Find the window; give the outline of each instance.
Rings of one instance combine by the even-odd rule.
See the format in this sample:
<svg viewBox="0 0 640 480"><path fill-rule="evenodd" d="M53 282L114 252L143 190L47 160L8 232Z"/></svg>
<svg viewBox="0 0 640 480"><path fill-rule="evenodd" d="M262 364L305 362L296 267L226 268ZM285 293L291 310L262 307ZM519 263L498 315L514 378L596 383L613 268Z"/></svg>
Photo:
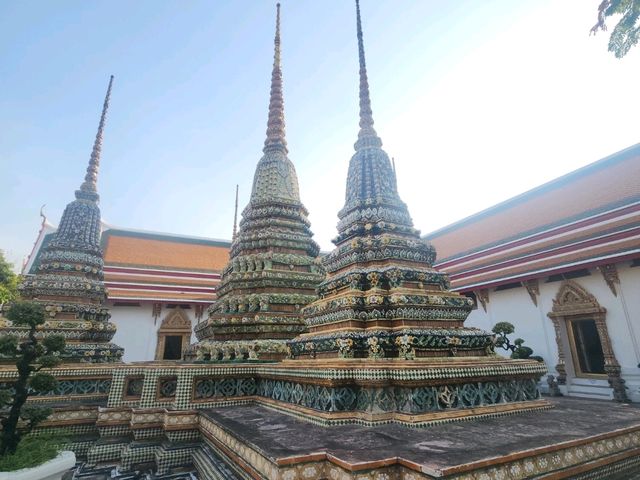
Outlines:
<svg viewBox="0 0 640 480"><path fill-rule="evenodd" d="M186 313L183 309L177 308L169 313L162 322L158 331L158 339L156 347L155 360L178 360L182 358L183 350L189 345L191 334L191 320L187 317Z"/></svg>
<svg viewBox="0 0 640 480"><path fill-rule="evenodd" d="M513 283L509 283L501 285L495 288L495 291L499 291L512 289L521 287L522 286L521 282L511 282Z"/></svg>
<svg viewBox="0 0 640 480"><path fill-rule="evenodd" d="M597 328L596 323L593 319L571 319L568 323L568 333L569 333L575 370L578 376L599 375L605 374L604 364L605 364L601 341Z"/></svg>
<svg viewBox="0 0 640 480"><path fill-rule="evenodd" d="M141 306L139 302L119 301L117 301L113 303L114 308L115 307L139 307Z"/></svg>
<svg viewBox="0 0 640 480"><path fill-rule="evenodd" d="M166 335L164 339L164 345L163 360L180 360L182 357L182 341L183 337L180 335Z"/></svg>
<svg viewBox="0 0 640 480"><path fill-rule="evenodd" d="M545 283L550 283L558 281L567 280L588 276L590 276L589 269L580 269L576 270L554 275L550 275L547 279Z"/></svg>

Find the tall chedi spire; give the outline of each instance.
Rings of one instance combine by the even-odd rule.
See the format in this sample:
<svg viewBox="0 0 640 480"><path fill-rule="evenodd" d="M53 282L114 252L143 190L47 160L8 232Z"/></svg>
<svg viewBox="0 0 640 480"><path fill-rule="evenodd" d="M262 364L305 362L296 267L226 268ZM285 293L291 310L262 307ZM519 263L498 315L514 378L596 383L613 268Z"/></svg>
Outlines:
<svg viewBox="0 0 640 480"><path fill-rule="evenodd" d="M368 386L364 383L365 371L357 375L358 385L339 392L341 404L334 409L398 418L388 414L418 414L412 421L428 421L432 413L450 409L511 402L538 401L536 381L546 369L535 362L519 362L498 358L493 352L493 334L463 325L474 304L471 299L451 291L448 276L432 268L437 252L414 227L407 208L398 195L394 168L374 128L366 66L359 4L356 0L356 20L359 60L360 128L349 167L344 208L339 212L338 235L334 241L336 248L322 259L328 276L317 288L319 299L306 306L303 312L309 331L289 343L291 356L311 371L324 362L324 368L351 368L356 371L368 363L383 360L389 369ZM305 383L327 383L327 378L312 380L308 374ZM435 204L427 199L424 209ZM428 177L424 189L428 191ZM445 208L443 202L436 208Z"/></svg>
<svg viewBox="0 0 640 480"><path fill-rule="evenodd" d="M216 300L209 311L209 319L196 327L196 335L199 342L191 347L188 356L207 361L227 360L277 360L286 356L286 341L305 331L300 309L315 298L315 288L324 276L316 260L320 248L312 239L307 211L300 201L298 182L294 165L289 161L285 130L280 41L280 7L278 3L267 130L262 157L257 164L249 203L242 213L239 229L232 243L229 264L224 269Z"/></svg>
<svg viewBox="0 0 640 480"><path fill-rule="evenodd" d="M114 76L111 75L107 91L105 98L98 128L84 181L81 185L80 189L76 196L80 196L96 200L98 200L97 187L97 182L102 146L103 136L107 112L109 105Z"/></svg>
<svg viewBox="0 0 640 480"><path fill-rule="evenodd" d="M113 81L111 76L104 102L97 133L84 180L75 194L76 199L67 205L63 213L59 226L52 239L44 248L35 274L27 276L20 286L22 297L42 303L49 318L40 331L40 335L63 334L68 344L63 356L66 362L107 362L120 360L124 350L110 342L116 331L115 325L109 322L110 315L106 305L106 289L103 282L103 254L100 243L101 236L100 211L98 204L97 181L105 123Z"/></svg>

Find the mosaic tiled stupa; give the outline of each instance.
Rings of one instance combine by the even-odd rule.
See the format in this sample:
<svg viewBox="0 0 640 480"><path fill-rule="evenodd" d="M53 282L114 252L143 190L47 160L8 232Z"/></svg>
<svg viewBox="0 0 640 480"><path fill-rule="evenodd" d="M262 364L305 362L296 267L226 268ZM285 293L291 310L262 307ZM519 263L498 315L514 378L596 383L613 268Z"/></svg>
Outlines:
<svg viewBox="0 0 640 480"><path fill-rule="evenodd" d="M398 194L395 171L374 128L364 52L359 5L357 9L357 33L360 69L360 130L348 171L345 205L339 213L338 236L333 240L337 247L322 260L328 275L318 288L319 299L307 307L304 313L310 331L291 344L294 356L377 358L396 357L411 359L418 357L485 355L493 349L493 335L475 328L465 328L463 324L472 307L472 299L450 291L448 276L433 269L436 250L420 237L420 232L414 228L410 213Z"/></svg>
<svg viewBox="0 0 640 480"><path fill-rule="evenodd" d="M57 230L41 255L37 273L26 277L19 287L22 298L43 303L48 318L38 334L42 336L57 334L65 337L67 346L62 356L65 362L109 362L120 361L124 350L110 342L116 331L115 325L109 322L110 314L105 304L106 290L103 280L103 254L100 243L101 233L101 218L98 203L97 182L104 128L113 81L111 76L103 107L98 129L85 178L79 189L75 193L75 200L66 206ZM13 327L8 320L4 320L0 334L14 334L25 337L28 329L21 327Z"/></svg>
<svg viewBox="0 0 640 480"><path fill-rule="evenodd" d="M224 269L215 304L210 308L208 320L197 326L195 332L199 342L191 347L189 355L199 360L279 360L287 355L286 341L305 331L305 325L301 316L301 308L315 298L315 288L324 276L317 259L320 247L313 241L306 209L300 201L298 182L294 164L289 160L285 131L282 79L280 60L280 8L278 3L276 25L274 62L272 74L267 133L262 156L256 168L250 200L243 212L238 231L232 243L229 264Z"/></svg>
<svg viewBox="0 0 640 480"><path fill-rule="evenodd" d="M345 204L339 213L338 236L333 240L337 247L321 260L328 274L317 290L319 298L304 308L303 314L309 330L289 343L291 360L284 362L291 367L328 372L335 368L346 369L342 374L308 373L304 381L318 386L339 385L332 389L329 411L354 411L356 418L401 419L410 423L425 422L449 409L455 417L480 414L468 410L481 408L491 412L544 406L537 388L537 381L546 370L544 365L534 361L516 361L495 355L493 335L480 329L465 327L464 322L472 308L472 299L451 291L447 275L434 269L435 249L422 239L398 193L395 172L374 128L365 60L359 5L356 1L360 86L360 129L348 173ZM317 405L311 401L308 406L316 409Z"/></svg>

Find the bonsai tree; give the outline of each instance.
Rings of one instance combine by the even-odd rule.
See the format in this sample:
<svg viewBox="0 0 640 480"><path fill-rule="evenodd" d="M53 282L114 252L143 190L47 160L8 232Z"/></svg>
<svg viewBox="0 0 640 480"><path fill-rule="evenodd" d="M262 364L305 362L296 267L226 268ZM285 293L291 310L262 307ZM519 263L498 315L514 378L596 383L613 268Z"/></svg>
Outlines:
<svg viewBox="0 0 640 480"><path fill-rule="evenodd" d="M515 329L514 325L508 322L497 322L491 331L496 334L495 345L511 352L511 358L516 359L534 359L540 362L544 360L538 356L532 356L533 350L529 347L523 345L525 341L521 338L518 338L511 342L507 335L514 333Z"/></svg>
<svg viewBox="0 0 640 480"><path fill-rule="evenodd" d="M37 393L44 393L55 389L58 381L50 374L41 372L42 369L54 367L60 363L59 355L65 347L64 336L49 336L39 340L36 336L37 327L45 322L44 308L37 303L21 301L13 304L8 310L6 317L15 325L29 328L26 339L22 340L13 335L0 336L0 355L14 358L18 373L17 380L7 388L0 390L0 409L2 429L0 433L0 456L14 453L22 437L30 432L51 414L51 408L30 405L26 405L28 396Z"/></svg>

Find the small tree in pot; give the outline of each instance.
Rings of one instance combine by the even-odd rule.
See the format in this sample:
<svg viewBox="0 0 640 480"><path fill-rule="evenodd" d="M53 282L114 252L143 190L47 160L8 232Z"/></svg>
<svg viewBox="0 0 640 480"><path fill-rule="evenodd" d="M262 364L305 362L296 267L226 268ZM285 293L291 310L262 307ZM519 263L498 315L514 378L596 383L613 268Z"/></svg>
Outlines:
<svg viewBox="0 0 640 480"><path fill-rule="evenodd" d="M41 372L42 369L54 367L60 363L59 355L65 347L64 336L49 336L39 340L36 336L37 327L45 322L44 308L38 303L21 301L14 303L8 310L6 316L14 325L29 327L26 339L22 340L15 336L9 335L0 337L0 355L14 358L18 373L16 381L7 388L0 390L0 407L2 430L0 434L0 456L14 454L22 437L30 432L51 414L51 409L46 407L26 405L27 398L34 393L45 393L55 389L58 381L50 374Z"/></svg>

